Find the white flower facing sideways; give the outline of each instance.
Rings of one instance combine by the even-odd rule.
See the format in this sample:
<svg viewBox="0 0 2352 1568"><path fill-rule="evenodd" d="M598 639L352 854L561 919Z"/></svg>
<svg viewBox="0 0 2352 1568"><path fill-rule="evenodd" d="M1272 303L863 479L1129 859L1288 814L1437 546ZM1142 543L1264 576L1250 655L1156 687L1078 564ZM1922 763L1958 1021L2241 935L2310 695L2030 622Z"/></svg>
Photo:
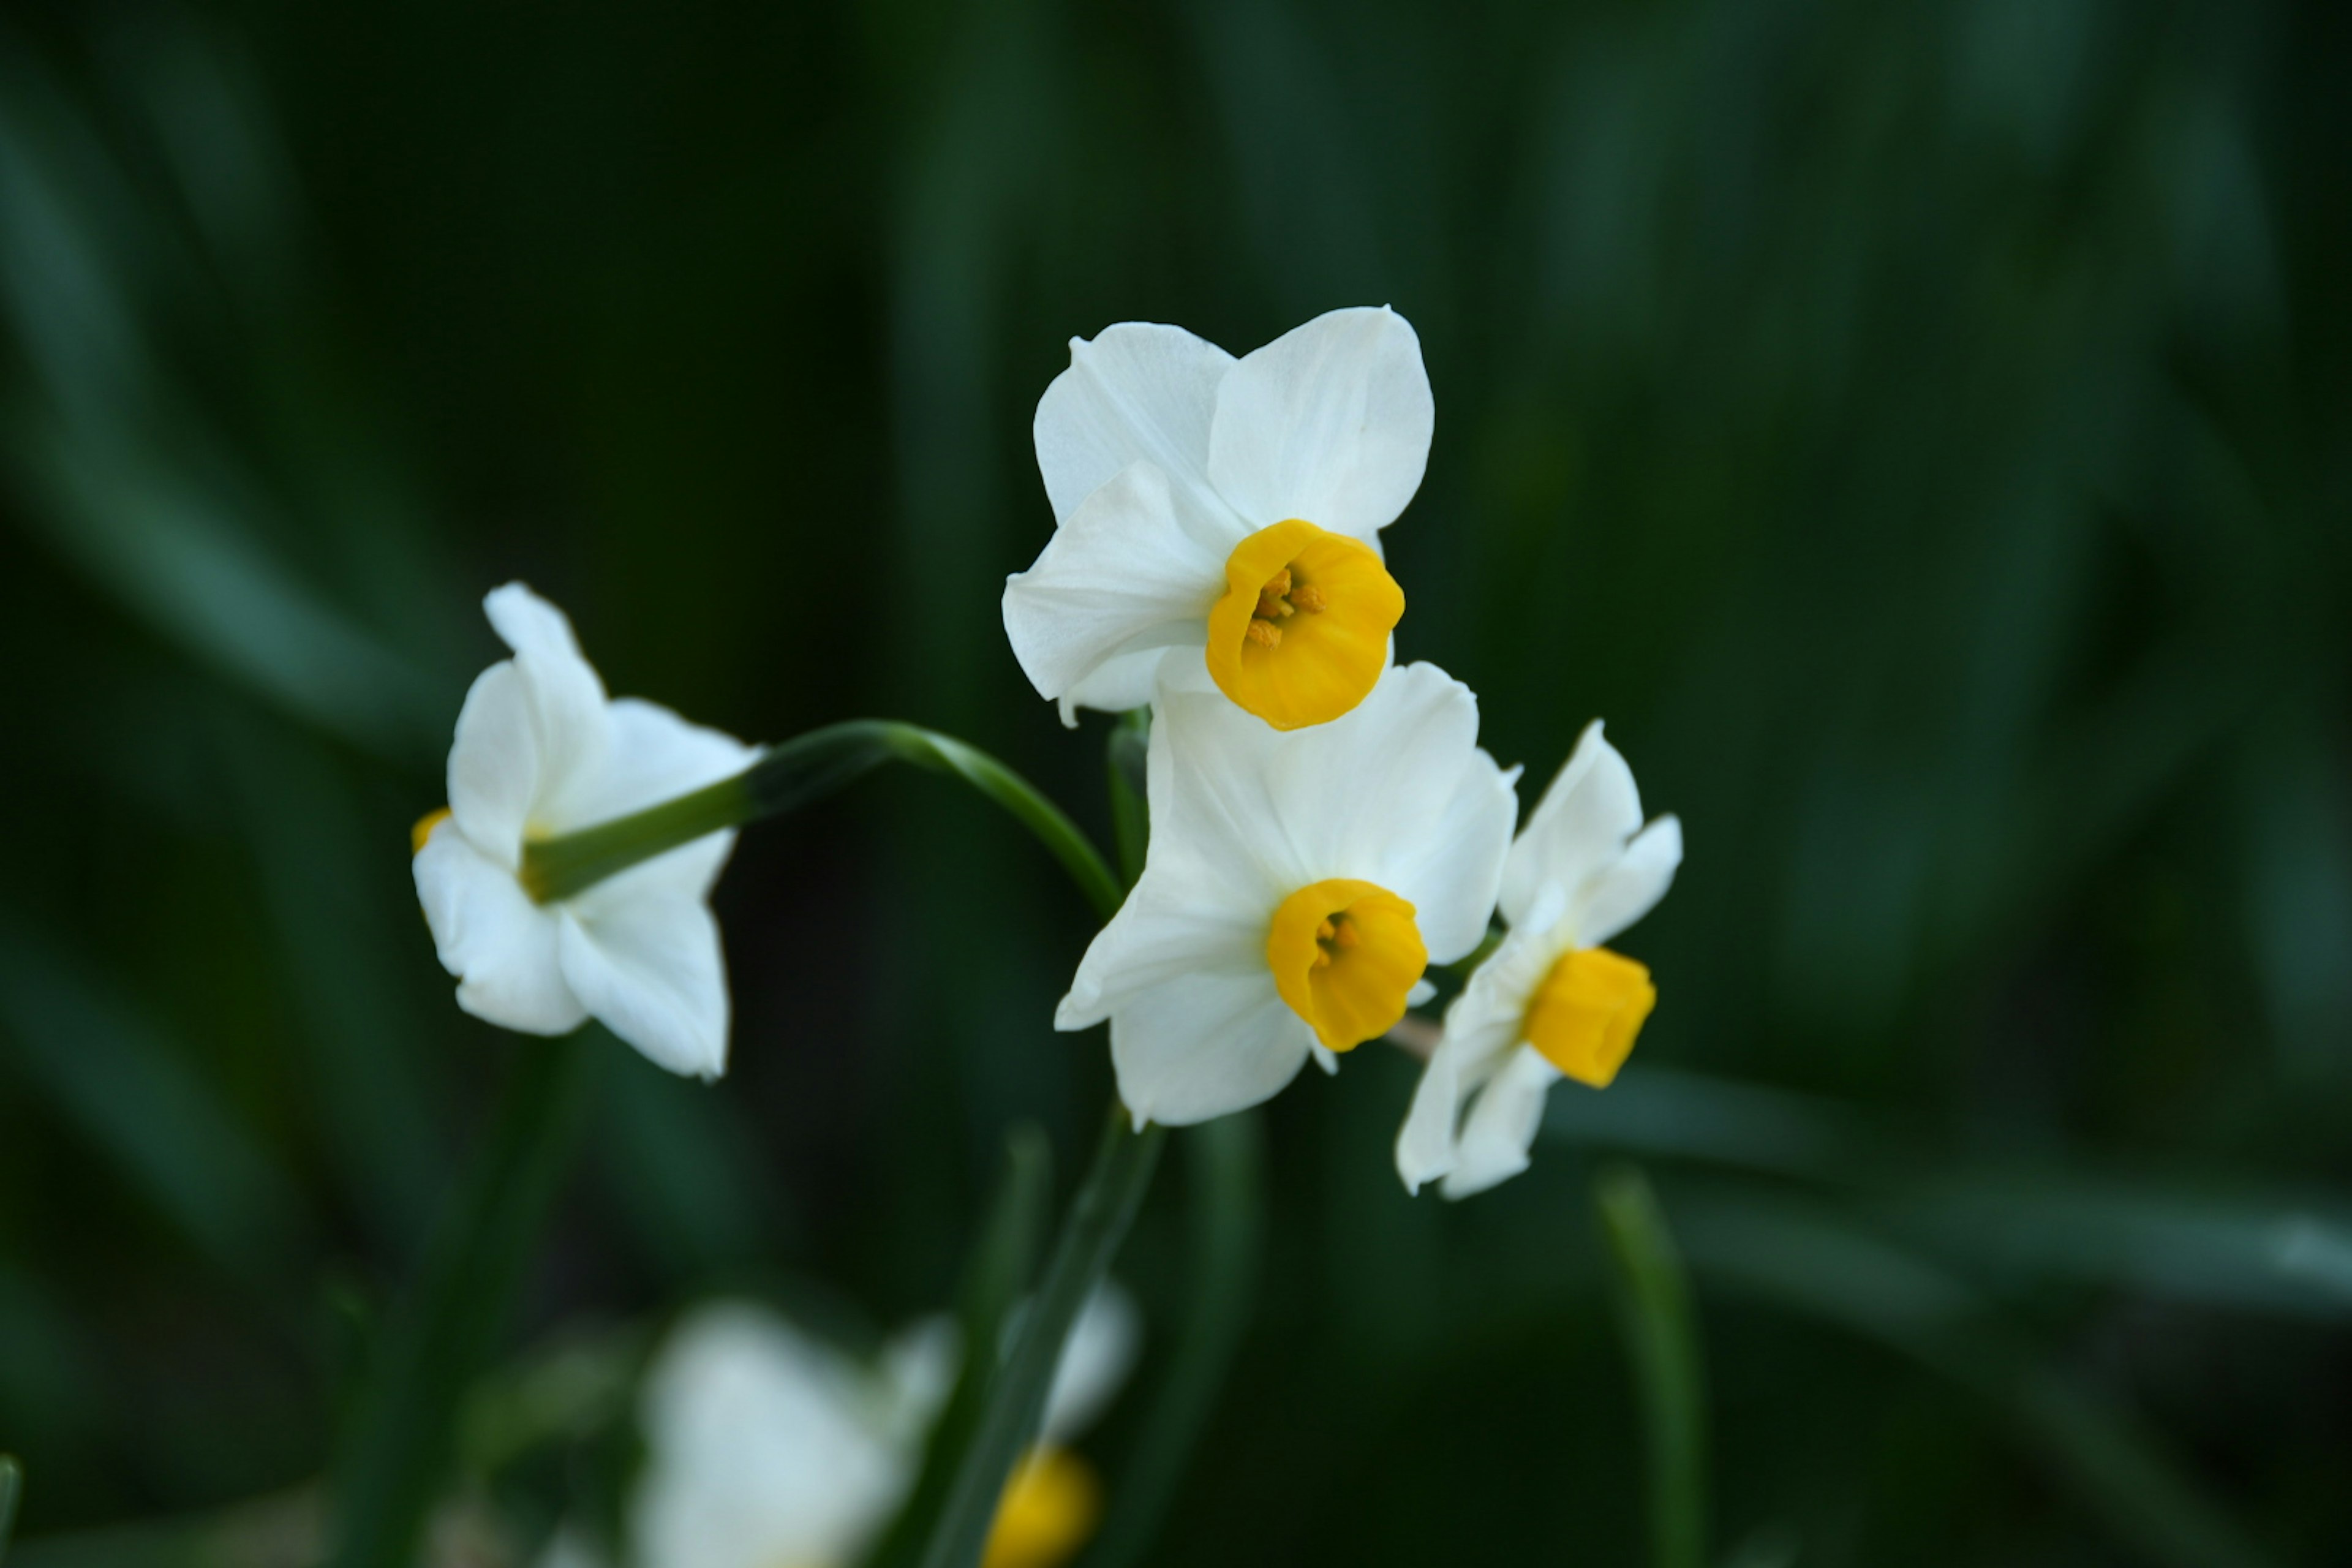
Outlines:
<svg viewBox="0 0 2352 1568"><path fill-rule="evenodd" d="M1151 829L1144 871L1123 907L1092 942L1056 1015L1056 1027L1073 1031L1108 1019L1119 1094L1138 1122L1194 1123L1258 1103L1278 1092L1312 1056L1336 1070L1336 1054L1386 1033L1402 1016L1429 963L1460 959L1483 939L1494 905L1515 811L1512 780L1476 743L1477 703L1469 689L1431 664L1392 668L1349 713L1310 730L1281 735L1237 708L1176 654L1169 656L1155 700L1146 782Z"/></svg>
<svg viewBox="0 0 2352 1568"><path fill-rule="evenodd" d="M725 1069L730 1007L719 930L706 900L733 846L733 831L718 832L637 864L562 900L538 902L521 879L525 846L642 810L743 771L758 754L753 747L639 699L610 700L562 612L517 582L492 591L484 603L491 625L514 653L477 678L460 711L447 768L448 805L416 825L413 870L441 963L458 979L457 1002L467 1012L509 1029L541 1035L563 1035L593 1016L658 1065L678 1074L715 1078Z"/></svg>
<svg viewBox="0 0 2352 1568"><path fill-rule="evenodd" d="M1447 1010L1443 1035L1425 1068L1395 1148L1399 1171L1410 1191L1442 1177L1442 1194L1454 1199L1485 1190L1525 1170L1549 1089L1564 1075L1598 1089L1612 1082L1656 1000L1647 968L1601 946L1650 910L1666 893L1684 852L1680 825L1671 815L1645 825L1632 772L1595 721L1585 731L1509 852L1499 904L1510 930Z"/></svg>
<svg viewBox="0 0 2352 1568"><path fill-rule="evenodd" d="M1057 530L1030 570L1009 578L1003 602L1005 627L1024 672L1071 722L1076 707L1129 710L1149 700L1160 652L1173 646L1203 650L1198 660L1233 701L1283 730L1327 722L1361 702L1386 667L1404 597L1382 563L1377 534L1403 510L1422 481L1433 425L1433 404L1416 335L1391 310L1362 308L1329 311L1239 359L1177 326L1127 322L1071 344L1072 365L1048 386L1034 416L1034 446Z"/></svg>
<svg viewBox="0 0 2352 1568"><path fill-rule="evenodd" d="M668 1335L646 1375L641 1410L647 1460L628 1510L635 1568L850 1568L875 1542L915 1484L927 1434L953 1384L960 1356L953 1322L938 1317L912 1325L871 1366L807 1335L772 1310L746 1301L719 1301L694 1310ZM1105 1408L1131 1368L1140 1336L1139 1314L1125 1293L1108 1284L1097 1289L1072 1329L1048 1395L1041 1438L1005 1489L985 1560L987 1568L1049 1568L1080 1546L1100 1514L1099 1483L1066 1445Z"/></svg>

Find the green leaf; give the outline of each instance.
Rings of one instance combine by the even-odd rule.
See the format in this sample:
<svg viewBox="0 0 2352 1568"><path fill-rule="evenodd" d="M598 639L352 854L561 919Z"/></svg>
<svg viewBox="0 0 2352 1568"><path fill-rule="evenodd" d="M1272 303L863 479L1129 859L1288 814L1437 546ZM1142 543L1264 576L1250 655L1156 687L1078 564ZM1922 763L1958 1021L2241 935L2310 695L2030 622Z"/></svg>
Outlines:
<svg viewBox="0 0 2352 1568"><path fill-rule="evenodd" d="M1606 1169L1595 1181L1595 1203L1607 1245L1616 1315L1631 1364L1645 1436L1653 1563L1656 1568L1703 1568L1707 1560L1706 1414L1704 1368L1688 1284L1654 1190L1644 1174L1632 1166Z"/></svg>
<svg viewBox="0 0 2352 1568"><path fill-rule="evenodd" d="M1262 1118L1246 1110L1185 1130L1180 1138L1187 1152L1192 1194L1192 1305L1136 1449L1121 1476L1087 1568L1128 1568L1150 1548L1184 1477L1188 1461L1223 1388L1228 1372L1249 1321L1262 1261L1265 1230Z"/></svg>
<svg viewBox="0 0 2352 1568"><path fill-rule="evenodd" d="M22 1490L22 1468L12 1456L0 1455L0 1563L5 1563Z"/></svg>
<svg viewBox="0 0 2352 1568"><path fill-rule="evenodd" d="M1069 1328L1109 1268L1148 1188L1166 1136L1157 1124L1136 1131L1125 1108L1114 1100L1093 1165L1073 1201L1043 1283L1020 1321L1019 1332L989 1393L985 1409L953 1475L942 1512L920 1558L921 1568L972 1568L979 1563L1012 1468L1034 1436Z"/></svg>
<svg viewBox="0 0 2352 1568"><path fill-rule="evenodd" d="M1008 1134L1005 1170L957 1295L959 1327L965 1352L955 1387L927 1443L922 1469L905 1506L866 1561L876 1568L888 1568L912 1562L937 1525L979 1425L1002 1365L994 1348L1003 1344L1006 1325L1032 1280L1047 1225L1051 1189L1051 1149L1044 1133L1033 1125L1022 1124Z"/></svg>

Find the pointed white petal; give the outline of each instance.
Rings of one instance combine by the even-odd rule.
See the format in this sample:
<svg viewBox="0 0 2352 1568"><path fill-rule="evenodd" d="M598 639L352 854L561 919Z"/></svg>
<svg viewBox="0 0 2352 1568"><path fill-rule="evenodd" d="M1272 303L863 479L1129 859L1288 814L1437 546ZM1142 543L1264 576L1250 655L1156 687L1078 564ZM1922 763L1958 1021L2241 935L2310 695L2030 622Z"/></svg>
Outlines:
<svg viewBox="0 0 2352 1568"><path fill-rule="evenodd" d="M520 866L525 833L541 784L541 752L527 683L512 660L492 664L474 680L461 708L447 763L446 785L452 816L477 848L510 870Z"/></svg>
<svg viewBox="0 0 2352 1568"><path fill-rule="evenodd" d="M1458 1199L1482 1192L1526 1170L1549 1089L1561 1076L1532 1047L1517 1050L1479 1094L1464 1126L1455 1165L1443 1182L1441 1191L1447 1199Z"/></svg>
<svg viewBox="0 0 2352 1568"><path fill-rule="evenodd" d="M1053 537L1030 570L1008 578L1003 598L1003 618L1016 658L1040 695L1055 700L1076 689L1118 656L1204 640L1206 616L1223 590L1223 561L1189 538L1171 511L1168 478L1155 464L1139 460L1091 492Z"/></svg>
<svg viewBox="0 0 2352 1568"><path fill-rule="evenodd" d="M413 876L444 969L458 978L457 999L463 1010L502 1027L539 1035L562 1035L580 1026L588 1015L564 978L558 959L558 920L554 911L532 903L510 871L481 853L453 819L440 823L413 861Z"/></svg>
<svg viewBox="0 0 2352 1568"><path fill-rule="evenodd" d="M1148 869L1116 916L1093 940L1056 1013L1055 1027L1066 1031L1089 1027L1171 980L1194 974L1255 975L1272 994L1272 980L1265 961L1265 923L1272 907L1252 908L1218 896L1218 889L1198 887L1191 878L1165 865Z"/></svg>
<svg viewBox="0 0 2352 1568"><path fill-rule="evenodd" d="M873 1423L875 1388L862 1368L761 1308L729 1303L701 1309L674 1331L646 1377L641 1415L648 1457L630 1513L637 1563L710 1568L773 1568L777 1564L851 1562L887 1521L911 1480L915 1450L879 1436Z"/></svg>
<svg viewBox="0 0 2352 1568"><path fill-rule="evenodd" d="M1505 918L1516 926L1523 921L1538 889L1548 881L1572 889L1612 859L1643 824L1641 803L1631 771L1619 752L1604 738L1602 722L1596 720L1588 725L1514 845L1504 875L1500 903Z"/></svg>
<svg viewBox="0 0 2352 1568"><path fill-rule="evenodd" d="M1141 1316L1131 1296L1108 1278L1094 1290L1066 1340L1042 1415L1041 1441L1065 1446L1095 1423L1125 1383L1135 1363L1142 1338Z"/></svg>
<svg viewBox="0 0 2352 1568"><path fill-rule="evenodd" d="M1066 727L1076 727L1075 709L1081 707L1117 713L1146 706L1151 701L1157 669L1171 649L1149 647L1113 656L1060 696L1059 704Z"/></svg>
<svg viewBox="0 0 2352 1568"><path fill-rule="evenodd" d="M1246 531L1207 480L1210 430L1219 384L1234 362L1224 351L1176 326L1123 322L1108 328L1091 341L1072 339L1070 368L1054 380L1038 405L1033 431L1038 464L1057 522L1066 524L1088 495L1138 459L1150 460L1168 475L1176 515L1204 544L1223 538L1227 551Z"/></svg>
<svg viewBox="0 0 2352 1568"><path fill-rule="evenodd" d="M698 897L667 892L619 897L607 883L593 890L607 896L593 905L583 899L562 906L558 951L564 978L589 1012L656 1065L679 1075L716 1079L726 1065L730 1009L719 928L709 909Z"/></svg>
<svg viewBox="0 0 2352 1568"><path fill-rule="evenodd" d="M485 609L494 628L513 650L530 700L541 761L540 791L534 805L536 811L562 811L565 793L604 763L608 743L605 691L600 678L582 654L569 621L561 611L519 582L506 584L486 595Z"/></svg>
<svg viewBox="0 0 2352 1568"><path fill-rule="evenodd" d="M1218 489L1255 527L1299 517L1334 531L1367 539L1401 514L1422 481L1433 426L1433 403L1417 337L1403 318L1385 308L1338 310L1309 321L1240 360L1219 386L1207 469Z"/></svg>
<svg viewBox="0 0 2352 1568"><path fill-rule="evenodd" d="M577 818L546 825L553 831L571 831L650 807L740 773L759 757L759 749L719 730L691 722L667 707L636 698L621 698L609 703L606 716L612 745L602 765L567 793L566 805Z"/></svg>
<svg viewBox="0 0 2352 1568"><path fill-rule="evenodd" d="M1395 1163L1409 1194L1417 1194L1423 1184L1444 1175L1453 1168L1460 1096L1458 1067L1459 1047L1451 1035L1442 1037L1424 1068L1395 1144Z"/></svg>
<svg viewBox="0 0 2352 1568"><path fill-rule="evenodd" d="M1597 946L1607 942L1647 913L1666 893L1682 859L1683 847L1679 819L1668 815L1656 820L1636 836L1616 860L1591 877L1580 887L1570 917L1580 946Z"/></svg>
<svg viewBox="0 0 2352 1568"><path fill-rule="evenodd" d="M961 1363L961 1335L956 1320L943 1313L921 1318L894 1336L885 1347L879 1366L880 1399L877 1427L888 1441L914 1448L921 1444L928 1430L951 1394Z"/></svg>
<svg viewBox="0 0 2352 1568"><path fill-rule="evenodd" d="M1141 1120L1176 1126L1199 1122L1265 1101L1288 1083L1307 1062L1313 1030L1281 1001L1262 963L1255 975L1197 974L1174 979L1143 994L1114 1015L1111 1023L1112 1055L1121 1100Z"/></svg>

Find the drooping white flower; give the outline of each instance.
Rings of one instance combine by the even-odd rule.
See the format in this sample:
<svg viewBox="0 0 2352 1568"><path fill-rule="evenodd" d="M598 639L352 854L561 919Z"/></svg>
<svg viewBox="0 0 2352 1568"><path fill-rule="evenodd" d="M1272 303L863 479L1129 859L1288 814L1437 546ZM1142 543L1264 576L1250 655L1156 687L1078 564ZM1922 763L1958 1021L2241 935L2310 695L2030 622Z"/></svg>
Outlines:
<svg viewBox="0 0 2352 1568"><path fill-rule="evenodd" d="M457 1003L467 1012L505 1027L544 1036L566 1033L593 1016L662 1068L713 1079L725 1068L730 1007L719 931L706 901L735 839L725 830L648 859L562 901L537 902L520 878L525 844L634 813L739 773L755 758L755 749L646 700L609 699L562 612L517 582L488 594L484 608L514 657L493 665L473 682L458 718L447 769L448 806L417 825L413 874L442 965L459 979Z"/></svg>
<svg viewBox="0 0 2352 1568"><path fill-rule="evenodd" d="M1647 968L1601 945L1646 914L1666 893L1683 855L1681 826L1671 815L1645 825L1633 774L1595 721L1585 731L1509 852L1499 904L1510 931L1446 1011L1443 1037L1427 1064L1396 1146L1397 1165L1409 1191L1442 1177L1444 1195L1456 1199L1491 1187L1525 1169L1549 1089L1563 1076L1604 1088L1622 1066L1656 998Z"/></svg>
<svg viewBox="0 0 2352 1568"><path fill-rule="evenodd" d="M1127 322L1071 344L1072 365L1049 386L1036 411L1034 441L1057 530L1030 570L1009 578L1003 597L1004 624L1022 669L1071 722L1075 707L1127 710L1148 700L1161 649L1203 648L1203 667L1232 700L1281 730L1327 722L1362 701L1385 667L1404 597L1382 564L1377 533L1405 509L1423 478L1434 407L1417 338L1408 322L1385 307L1332 310L1239 359L1176 326Z"/></svg>
<svg viewBox="0 0 2352 1568"><path fill-rule="evenodd" d="M927 1318L897 1338L872 1367L810 1337L768 1308L733 1300L699 1308L671 1332L648 1372L640 1410L647 1458L628 1513L635 1568L849 1568L869 1549L903 1503L919 1470L925 1439L952 1385L961 1359L952 1321ZM990 1568L1051 1568L1081 1544L1100 1513L1100 1489L1092 1473L1066 1446L1107 1406L1132 1364L1139 1337L1139 1316L1129 1297L1108 1281L1086 1305L1066 1342L1047 1401L1040 1440L1008 1483L985 1560Z"/></svg>
<svg viewBox="0 0 2352 1568"><path fill-rule="evenodd" d="M1120 1095L1139 1122L1193 1123L1264 1101L1286 1085L1312 1055L1335 1069L1334 1055L1385 1033L1401 1017L1428 963L1461 958L1483 938L1495 900L1514 816L1512 780L1477 744L1475 697L1432 664L1391 668L1367 700L1344 716L1297 734L1279 735L1230 704L1179 656L1170 656L1155 697L1146 787L1152 827L1145 870L1123 908L1091 944L1056 1015L1056 1027L1077 1030L1108 1018Z"/></svg>

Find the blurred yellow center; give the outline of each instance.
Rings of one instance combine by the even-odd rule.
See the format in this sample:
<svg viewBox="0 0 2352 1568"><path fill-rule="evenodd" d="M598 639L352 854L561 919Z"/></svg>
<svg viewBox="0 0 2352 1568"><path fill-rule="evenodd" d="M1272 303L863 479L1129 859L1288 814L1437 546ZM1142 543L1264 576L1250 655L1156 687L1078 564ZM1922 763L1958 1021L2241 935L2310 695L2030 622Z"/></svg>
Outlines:
<svg viewBox="0 0 2352 1568"><path fill-rule="evenodd" d="M1426 968L1427 952L1418 931L1413 905L1370 882L1329 879L1288 895L1274 914L1265 952L1282 1000L1314 1027L1323 1046L1341 1053L1385 1033L1403 1016L1408 994Z"/></svg>
<svg viewBox="0 0 2352 1568"><path fill-rule="evenodd" d="M436 826L453 815L449 807L444 806L424 816L412 826L412 854L420 853Z"/></svg>
<svg viewBox="0 0 2352 1568"><path fill-rule="evenodd" d="M1524 1018L1525 1039L1564 1075L1597 1088L1606 1088L1626 1058L1657 997L1646 966L1603 948L1571 950L1556 963L1529 1004Z"/></svg>
<svg viewBox="0 0 2352 1568"><path fill-rule="evenodd" d="M1077 1456L1049 1444L1033 1448L1012 1475L1001 1501L982 1558L982 1568L1055 1568L1070 1558L1094 1531L1101 1513L1101 1486L1090 1468Z"/></svg>
<svg viewBox="0 0 2352 1568"><path fill-rule="evenodd" d="M1281 731L1328 722L1351 710L1372 689L1386 661L1388 638L1404 611L1403 595L1374 552L1362 543L1295 518L1261 530L1236 545L1226 564L1227 588L1208 618L1207 666L1217 685L1238 705Z"/></svg>

